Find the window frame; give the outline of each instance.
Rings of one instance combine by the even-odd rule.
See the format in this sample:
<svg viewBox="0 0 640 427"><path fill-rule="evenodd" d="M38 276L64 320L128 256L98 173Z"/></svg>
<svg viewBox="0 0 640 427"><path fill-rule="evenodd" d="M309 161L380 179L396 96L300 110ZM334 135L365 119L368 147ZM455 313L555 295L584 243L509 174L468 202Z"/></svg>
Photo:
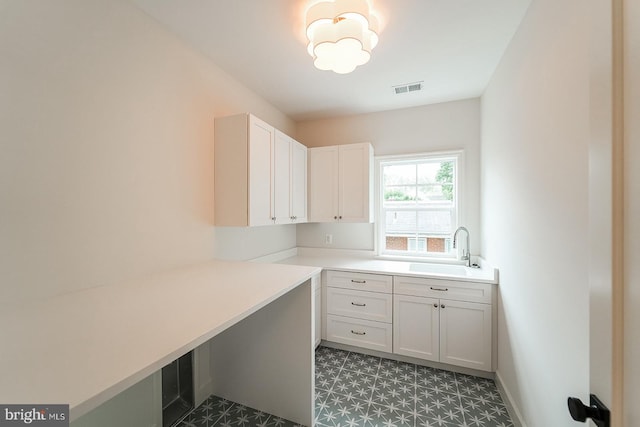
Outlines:
<svg viewBox="0 0 640 427"><path fill-rule="evenodd" d="M456 229L460 224L464 223L463 206L464 194L464 150L456 150L440 151L398 155L376 156L375 161L375 228L375 252L378 258L383 258L407 261L416 261L453 262L457 261L459 255L457 250L453 250L447 253L437 253L433 252L421 254L417 252L403 254L402 251L385 251L385 212L383 206L384 197L383 190L383 178L382 167L390 164L425 160L429 161L446 160L452 159L456 162L454 181L454 199L455 213L452 219L452 230Z"/></svg>

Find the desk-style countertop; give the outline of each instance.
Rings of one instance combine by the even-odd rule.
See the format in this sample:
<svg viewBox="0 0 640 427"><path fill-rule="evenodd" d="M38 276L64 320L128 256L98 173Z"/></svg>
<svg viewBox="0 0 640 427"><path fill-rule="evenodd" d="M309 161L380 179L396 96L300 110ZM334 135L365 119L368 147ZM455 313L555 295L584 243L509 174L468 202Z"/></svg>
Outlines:
<svg viewBox="0 0 640 427"><path fill-rule="evenodd" d="M213 261L121 285L97 287L49 298L3 305L0 315L0 403L38 404L69 403L72 421L139 381L290 291L320 272L320 268L271 264Z"/></svg>

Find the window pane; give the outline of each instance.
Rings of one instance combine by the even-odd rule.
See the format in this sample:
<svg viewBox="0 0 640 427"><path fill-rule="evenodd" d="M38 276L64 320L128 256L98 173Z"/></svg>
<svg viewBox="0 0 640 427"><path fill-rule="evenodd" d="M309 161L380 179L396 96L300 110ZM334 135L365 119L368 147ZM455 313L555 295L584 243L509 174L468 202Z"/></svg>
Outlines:
<svg viewBox="0 0 640 427"><path fill-rule="evenodd" d="M429 162L427 163L422 163L418 165L418 183L423 184L428 184L437 182L436 177L437 173L441 167L441 162Z"/></svg>
<svg viewBox="0 0 640 427"><path fill-rule="evenodd" d="M385 202L411 201L416 200L417 194L416 196L417 186L386 186L384 194L384 198Z"/></svg>
<svg viewBox="0 0 640 427"><path fill-rule="evenodd" d="M427 239L423 238L408 238L408 250L412 252L426 252L427 250Z"/></svg>
<svg viewBox="0 0 640 427"><path fill-rule="evenodd" d="M419 234L438 235L447 235L447 236L453 232L452 227L452 216L450 211L419 211L417 214L417 231Z"/></svg>
<svg viewBox="0 0 640 427"><path fill-rule="evenodd" d="M442 185L438 184L433 184L429 185L422 185L418 187L418 200L425 202L447 202L443 193L442 189Z"/></svg>
<svg viewBox="0 0 640 427"><path fill-rule="evenodd" d="M448 202L453 202L454 198L454 185L452 184L442 184L441 187L441 192L445 200L450 201Z"/></svg>
<svg viewBox="0 0 640 427"><path fill-rule="evenodd" d="M416 184L416 164L398 164L396 165L390 165L384 166L383 181L385 187L389 185L397 185Z"/></svg>
<svg viewBox="0 0 640 427"><path fill-rule="evenodd" d="M407 237L399 236L385 236L385 250L402 251L408 251L408 241Z"/></svg>
<svg viewBox="0 0 640 427"><path fill-rule="evenodd" d="M417 211L387 211L385 215L385 235L400 235L415 234L417 225Z"/></svg>
<svg viewBox="0 0 640 427"><path fill-rule="evenodd" d="M443 238L427 238L427 251L430 252L434 252L441 253L446 252L445 239Z"/></svg>
<svg viewBox="0 0 640 427"><path fill-rule="evenodd" d="M438 170L435 176L435 181L439 183L453 183L453 179L455 171L454 170L454 162L450 161L446 161L439 164Z"/></svg>

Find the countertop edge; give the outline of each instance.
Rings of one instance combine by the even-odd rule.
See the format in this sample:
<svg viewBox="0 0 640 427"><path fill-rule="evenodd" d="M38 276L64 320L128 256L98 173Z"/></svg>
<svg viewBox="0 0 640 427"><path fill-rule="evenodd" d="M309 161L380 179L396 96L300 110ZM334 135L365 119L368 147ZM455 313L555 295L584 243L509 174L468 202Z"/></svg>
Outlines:
<svg viewBox="0 0 640 427"><path fill-rule="evenodd" d="M493 278L475 277L447 274L432 272L428 273L424 272L408 271L405 267L409 262L390 260L380 260L368 258L343 256L341 257L313 256L299 256L299 255L279 260L278 264L295 265L304 265L320 267L324 269L341 271L388 275L392 275L422 278L428 278L436 280L448 280L499 285L499 271L492 267L488 267L493 273ZM386 269L365 266L366 263L377 264L383 264L388 267L395 266L397 268L384 268Z"/></svg>

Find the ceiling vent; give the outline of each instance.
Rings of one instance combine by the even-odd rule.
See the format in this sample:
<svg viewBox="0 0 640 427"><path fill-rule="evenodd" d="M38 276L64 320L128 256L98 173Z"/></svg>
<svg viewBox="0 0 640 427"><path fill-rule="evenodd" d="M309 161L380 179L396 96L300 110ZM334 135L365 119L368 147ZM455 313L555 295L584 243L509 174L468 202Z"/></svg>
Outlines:
<svg viewBox="0 0 640 427"><path fill-rule="evenodd" d="M394 91L396 95L412 92L421 91L423 87L423 81L418 82L410 83L409 83L401 85L393 86Z"/></svg>

